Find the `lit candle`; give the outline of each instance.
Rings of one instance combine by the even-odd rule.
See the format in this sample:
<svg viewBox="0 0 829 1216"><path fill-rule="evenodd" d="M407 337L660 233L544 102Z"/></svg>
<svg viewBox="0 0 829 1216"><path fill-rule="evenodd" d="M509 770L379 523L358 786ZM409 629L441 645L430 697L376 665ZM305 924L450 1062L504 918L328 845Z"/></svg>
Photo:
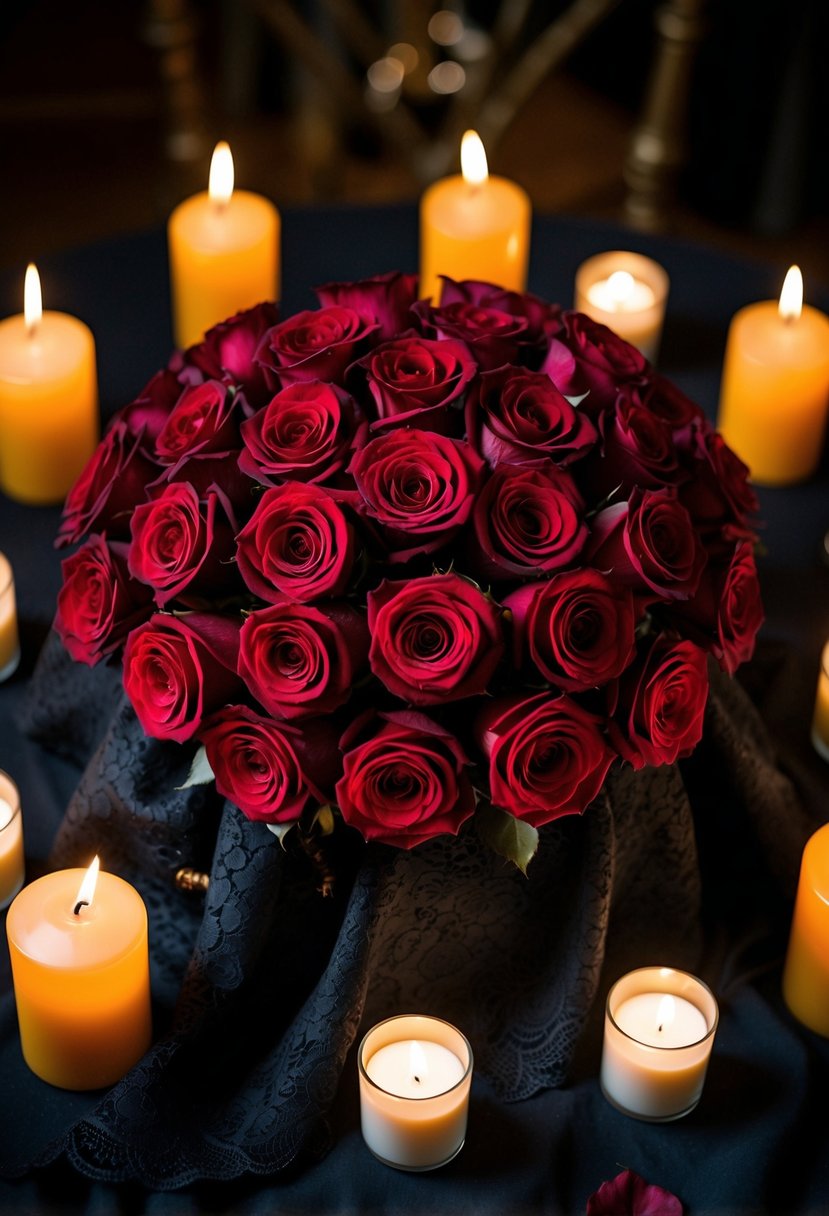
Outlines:
<svg viewBox="0 0 829 1216"><path fill-rule="evenodd" d="M54 311L43 312L39 277L33 264L27 268L24 291L24 314L10 317L0 322L0 488L11 497L25 503L48 504L62 501L87 463L98 441L99 431L94 339L88 327L75 317Z"/></svg>
<svg viewBox="0 0 829 1216"><path fill-rule="evenodd" d="M0 683L11 676L17 668L20 658L20 649L13 572L7 557L0 552Z"/></svg>
<svg viewBox="0 0 829 1216"><path fill-rule="evenodd" d="M431 1170L449 1162L461 1149L465 1140L473 1053L463 1033L440 1019L416 1015L406 1015L385 1020L366 1033L359 1050L359 1071L362 1133L367 1146L381 1161L396 1168L413 1171Z"/></svg>
<svg viewBox="0 0 829 1216"><path fill-rule="evenodd" d="M668 1121L682 1117L697 1106L702 1090L718 1020L717 1004L710 990L695 977L675 969L648 967L630 973L615 983L607 1000L600 1086L607 1099L623 1112L648 1121Z"/></svg>
<svg viewBox="0 0 829 1216"><path fill-rule="evenodd" d="M624 251L608 251L593 256L580 265L576 275L574 308L605 325L638 348L652 363L656 359L662 332L669 286L669 276L658 263L642 255Z"/></svg>
<svg viewBox="0 0 829 1216"><path fill-rule="evenodd" d="M813 745L822 758L829 761L829 641L823 649L812 724L811 737Z"/></svg>
<svg viewBox="0 0 829 1216"><path fill-rule="evenodd" d="M207 329L242 310L279 297L279 265L280 215L274 205L259 194L234 189L233 162L229 146L223 142L216 145L211 162L208 190L186 200L173 211L168 224L168 236L175 343L184 348L199 341Z"/></svg>
<svg viewBox="0 0 829 1216"><path fill-rule="evenodd" d="M789 269L778 301L764 301L746 306L733 317L728 337L721 390L718 426L725 440L749 468L754 482L778 487L803 480L813 474L820 460L829 402L829 318L816 309L803 304L803 279L797 266Z"/></svg>
<svg viewBox="0 0 829 1216"><path fill-rule="evenodd" d="M21 811L18 789L12 779L5 773L0 770L0 909L5 908L17 894L23 885L25 870Z"/></svg>
<svg viewBox="0 0 829 1216"><path fill-rule="evenodd" d="M461 146L461 174L439 180L425 191L420 204L420 296L439 300L441 274L459 281L469 279L491 282L511 290L524 291L526 284L531 216L530 199L522 188L508 179L489 175L484 147L475 131L466 131Z"/></svg>
<svg viewBox="0 0 829 1216"><path fill-rule="evenodd" d="M808 840L803 853L790 939L783 975L783 995L790 1010L802 1023L822 1036L829 1038L829 824L825 824Z"/></svg>
<svg viewBox="0 0 829 1216"><path fill-rule="evenodd" d="M151 1044L151 1026L146 907L135 889L116 875L97 871L97 857L87 871L72 869L49 874L24 887L8 911L7 928L22 1049L27 1065L42 1079L61 1088L77 1090L95 1089L116 1083L141 1057Z"/></svg>

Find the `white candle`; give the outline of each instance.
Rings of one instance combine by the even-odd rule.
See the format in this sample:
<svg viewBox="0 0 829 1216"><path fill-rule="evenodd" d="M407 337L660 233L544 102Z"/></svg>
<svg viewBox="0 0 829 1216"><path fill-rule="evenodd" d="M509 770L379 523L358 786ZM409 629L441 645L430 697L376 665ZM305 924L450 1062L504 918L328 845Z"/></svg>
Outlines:
<svg viewBox="0 0 829 1216"><path fill-rule="evenodd" d="M649 1121L669 1121L689 1113L699 1102L717 1025L718 1013L716 1002L709 989L695 977L674 969L650 967L637 970L617 981L608 996L600 1083L607 1099L623 1112Z"/></svg>
<svg viewBox="0 0 829 1216"><path fill-rule="evenodd" d="M11 566L5 555L0 552L0 683L10 677L17 668L20 658L20 649L13 574Z"/></svg>
<svg viewBox="0 0 829 1216"><path fill-rule="evenodd" d="M459 1152L465 1140L472 1061L471 1046L458 1029L439 1019L407 1014L384 1021L369 1031L360 1045L359 1070L362 1133L368 1147L382 1162L400 1169L416 1171L433 1169L446 1163Z"/></svg>
<svg viewBox="0 0 829 1216"><path fill-rule="evenodd" d="M5 908L22 888L24 880L24 857L22 823L19 795L16 785L6 773L0 771L0 909Z"/></svg>
<svg viewBox="0 0 829 1216"><path fill-rule="evenodd" d="M579 268L576 275L574 307L596 321L606 325L639 349L651 362L655 361L663 324L669 285L668 275L659 264L641 255L625 251L608 251L589 258Z"/></svg>
<svg viewBox="0 0 829 1216"><path fill-rule="evenodd" d="M601 279L590 285L587 291L587 299L596 308L615 313L627 313L640 311L653 305L655 301L655 294L647 284L637 279L627 271L619 270L611 273L607 279Z"/></svg>

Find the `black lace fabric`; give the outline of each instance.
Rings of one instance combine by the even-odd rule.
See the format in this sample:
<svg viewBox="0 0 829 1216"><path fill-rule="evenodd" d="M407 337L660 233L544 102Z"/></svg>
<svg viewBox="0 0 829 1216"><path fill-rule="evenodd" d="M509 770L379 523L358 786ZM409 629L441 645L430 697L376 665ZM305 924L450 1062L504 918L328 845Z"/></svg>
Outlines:
<svg viewBox="0 0 829 1216"><path fill-rule="evenodd" d="M156 1045L125 1078L33 1157L2 1145L0 1168L13 1177L65 1154L84 1175L107 1181L136 1180L156 1190L179 1188L198 1179L230 1180L245 1173L271 1175L323 1155L329 1144L326 1122L349 1051L363 1029L396 1012L432 1013L457 1023L472 1041L476 1068L505 1100L519 1100L568 1081L584 1037L600 1033L606 987L629 967L652 961L693 968L700 952L701 884L695 820L704 814L706 772L728 781L727 797L739 801L780 885L792 890L809 825L790 779L777 770L766 730L739 685L713 673L705 740L695 761L694 802L680 767L615 772L587 814L548 825L527 878L483 847L472 830L406 852L363 845L347 830L330 847L338 881L333 899L318 895L309 859L297 847L284 850L264 826L251 823L206 785L181 791L192 750L145 738L111 668L88 671L70 662L53 636L45 649L32 685L27 728L45 747L91 754L49 859L55 868L86 863L94 851L140 891L148 907ZM211 872L206 895L176 889L174 874L184 864ZM641 958L640 942L648 941L651 958Z"/></svg>

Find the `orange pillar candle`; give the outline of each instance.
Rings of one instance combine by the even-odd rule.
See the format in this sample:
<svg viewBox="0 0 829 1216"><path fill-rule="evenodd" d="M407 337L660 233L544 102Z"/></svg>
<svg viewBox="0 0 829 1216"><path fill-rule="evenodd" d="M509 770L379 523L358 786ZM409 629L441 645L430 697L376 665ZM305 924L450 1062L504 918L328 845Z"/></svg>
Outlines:
<svg viewBox="0 0 829 1216"><path fill-rule="evenodd" d="M28 504L61 503L92 455L99 438L98 406L94 340L88 327L76 318L60 312L42 311L40 282L35 267L30 265L26 273L23 314L0 321L0 488L11 497Z"/></svg>
<svg viewBox="0 0 829 1216"><path fill-rule="evenodd" d="M522 188L508 179L489 175L483 145L475 131L466 131L461 146L461 174L439 180L425 191L420 204L420 296L439 300L441 274L457 280L473 279L495 283L512 290L523 291L526 285L530 235L531 207L529 198Z"/></svg>
<svg viewBox="0 0 829 1216"><path fill-rule="evenodd" d="M0 909L6 908L23 886L25 870L21 809L18 789L13 780L4 772L0 771Z"/></svg>
<svg viewBox="0 0 829 1216"><path fill-rule="evenodd" d="M22 1048L27 1065L42 1079L63 1089L86 1090L113 1085L141 1058L151 1043L151 1025L146 908L135 889L116 875L97 871L97 857L88 871L72 869L49 874L24 887L8 911L7 928Z"/></svg>
<svg viewBox="0 0 829 1216"><path fill-rule="evenodd" d="M230 147L223 142L216 145L211 163L208 190L186 200L173 211L168 224L168 239L175 343L182 349L200 341L206 330L238 312L279 296L280 286L279 269L280 215L270 200L251 192L234 190L234 172Z"/></svg>
<svg viewBox="0 0 829 1216"><path fill-rule="evenodd" d="M813 474L820 460L829 403L829 319L817 309L803 305L803 283L798 267L789 269L779 301L758 302L741 309L732 320L727 343L719 409L719 428L726 442L749 467L753 481L774 487L802 481Z"/></svg>
<svg viewBox="0 0 829 1216"><path fill-rule="evenodd" d="M9 678L17 668L20 658L20 650L13 571L7 557L0 552L0 683Z"/></svg>
<svg viewBox="0 0 829 1216"><path fill-rule="evenodd" d="M803 853L797 894L789 944L783 975L783 996L790 1010L802 1023L822 1036L829 1038L829 824L825 824L808 840Z"/></svg>
<svg viewBox="0 0 829 1216"><path fill-rule="evenodd" d="M661 337L669 285L668 275L657 262L637 253L613 250L595 255L583 262L576 274L574 308L598 322L606 325L641 351L650 362L655 361Z"/></svg>
<svg viewBox="0 0 829 1216"><path fill-rule="evenodd" d="M825 760L829 761L829 641L823 649L812 724L811 738L814 748Z"/></svg>

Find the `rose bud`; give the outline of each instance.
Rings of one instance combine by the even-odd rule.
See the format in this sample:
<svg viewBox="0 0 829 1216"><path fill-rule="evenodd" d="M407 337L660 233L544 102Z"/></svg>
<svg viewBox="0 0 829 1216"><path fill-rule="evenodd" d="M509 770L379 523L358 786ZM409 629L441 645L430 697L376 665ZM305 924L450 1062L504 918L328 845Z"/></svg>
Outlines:
<svg viewBox="0 0 829 1216"><path fill-rule="evenodd" d="M464 392L478 371L475 363L462 343L449 340L436 341L416 336L404 336L394 341L381 344L354 365L349 374L356 390L362 384L367 405L371 400L374 414L379 421L373 424L373 431L385 426L412 426L445 434L457 434L463 430L462 404Z"/></svg>
<svg viewBox="0 0 829 1216"><path fill-rule="evenodd" d="M153 452L156 439L163 428L171 412L181 395L183 386L171 370L164 369L155 374L133 402L118 411L112 420L124 422L129 432L139 437L149 453Z"/></svg>
<svg viewBox="0 0 829 1216"><path fill-rule="evenodd" d="M688 756L701 738L708 685L705 653L691 641L678 641L660 634L651 644L643 658L630 667L620 679L616 707L608 728L611 740L620 755L637 770L647 765L671 764L680 757Z"/></svg>
<svg viewBox="0 0 829 1216"><path fill-rule="evenodd" d="M438 704L484 693L504 651L499 609L473 584L454 573L394 582L385 581L368 595L368 624L371 635L370 661L373 672L393 694L416 705Z"/></svg>
<svg viewBox="0 0 829 1216"><path fill-rule="evenodd" d="M569 403L546 375L521 368L508 366L485 372L467 398L466 421L468 439L492 468L501 463L536 464L547 457L560 468L588 454L598 440L597 431L588 417Z"/></svg>
<svg viewBox="0 0 829 1216"><path fill-rule="evenodd" d="M245 447L239 458L240 469L265 486L289 479L312 483L321 483L334 478L350 460L352 449L361 446L367 437L367 424L360 416L351 396L339 387L312 380L290 385L273 396L267 405L242 424L241 431Z"/></svg>
<svg viewBox="0 0 829 1216"><path fill-rule="evenodd" d="M212 716L199 733L215 778L218 792L234 804L251 820L268 823L290 823L296 821L307 807L327 802L340 768L335 729L323 720L309 723L302 729L258 715L246 706L232 705Z"/></svg>
<svg viewBox="0 0 829 1216"><path fill-rule="evenodd" d="M143 501L145 488L158 474L158 468L143 451L141 436L131 433L125 420L118 420L110 427L67 497L56 545L62 547L80 540L93 528L105 530L109 538L120 539L129 536L130 516L136 504Z"/></svg>
<svg viewBox="0 0 829 1216"><path fill-rule="evenodd" d="M614 757L599 729L600 720L566 696L551 697L546 693L526 698L517 696L490 701L479 715L475 725L476 740L488 762L490 793L493 804L536 827L564 815L582 813L598 794Z"/></svg>
<svg viewBox="0 0 829 1216"><path fill-rule="evenodd" d="M364 316L371 317L378 326L372 340L386 341L394 337L411 324L410 311L417 298L417 275L393 272L354 282L330 283L314 289L322 307L340 306L352 309Z"/></svg>
<svg viewBox="0 0 829 1216"><path fill-rule="evenodd" d="M186 456L191 457L223 452L240 447L239 429L235 395L224 385L213 379L196 386L185 388L156 439L155 450L157 459L164 464L174 464Z"/></svg>
<svg viewBox="0 0 829 1216"><path fill-rule="evenodd" d="M156 614L128 635L123 660L123 687L147 736L182 742L192 737L201 727L206 718L225 704L241 695L243 687L236 673L239 641L239 622L213 613L190 613L183 616Z"/></svg>
<svg viewBox="0 0 829 1216"><path fill-rule="evenodd" d="M541 674L562 690L574 692L598 687L621 674L635 656L635 615L633 595L629 589L595 570L577 569L556 574L548 581L528 585L512 593L503 603L511 611L517 652L516 662L526 653Z"/></svg>
<svg viewBox="0 0 829 1216"><path fill-rule="evenodd" d="M314 380L342 383L345 369L360 356L378 329L378 325L353 308L338 306L300 312L273 327L263 335L255 355L256 362L265 369L266 377L274 389L297 381Z"/></svg>
<svg viewBox="0 0 829 1216"><path fill-rule="evenodd" d="M180 379L187 383L199 383L203 380L212 379L239 386L248 402L256 408L268 394L262 369L254 360L255 353L264 334L279 322L279 310L275 303L263 302L213 326L200 342L177 356L176 365L181 364Z"/></svg>
<svg viewBox="0 0 829 1216"><path fill-rule="evenodd" d="M456 834L475 809L475 794L465 771L466 758L455 737L424 715L412 711L377 716L370 737L357 741L366 724L365 716L353 723L339 744L344 753L342 778L336 783L336 797L344 820L368 839L408 849L441 834Z"/></svg>
<svg viewBox="0 0 829 1216"><path fill-rule="evenodd" d="M364 615L345 603L322 603L317 606L302 605L281 598L272 607L252 612L245 621L241 629L238 672L252 695L273 717L290 719L330 713L349 698L352 685L368 654L369 634Z"/></svg>
<svg viewBox="0 0 829 1216"><path fill-rule="evenodd" d="M686 604L679 606L673 616L686 632L691 628L699 645L713 654L722 669L732 676L740 664L752 658L757 634L764 619L759 583L752 543L740 540L734 547L726 564L710 565L704 573L697 595Z"/></svg>
<svg viewBox="0 0 829 1216"><path fill-rule="evenodd" d="M565 396L576 397L588 394L580 407L593 418L613 404L620 384L643 381L648 369L647 361L640 351L605 326L580 313L570 311L562 314L562 331L553 338L542 369Z"/></svg>
<svg viewBox="0 0 829 1216"><path fill-rule="evenodd" d="M127 544L115 542L108 544L102 536L93 535L78 551L62 561L63 584L58 594L54 627L65 647L74 660L93 666L120 647L130 630L147 618L152 610L152 592L148 587L130 578L127 566Z"/></svg>

